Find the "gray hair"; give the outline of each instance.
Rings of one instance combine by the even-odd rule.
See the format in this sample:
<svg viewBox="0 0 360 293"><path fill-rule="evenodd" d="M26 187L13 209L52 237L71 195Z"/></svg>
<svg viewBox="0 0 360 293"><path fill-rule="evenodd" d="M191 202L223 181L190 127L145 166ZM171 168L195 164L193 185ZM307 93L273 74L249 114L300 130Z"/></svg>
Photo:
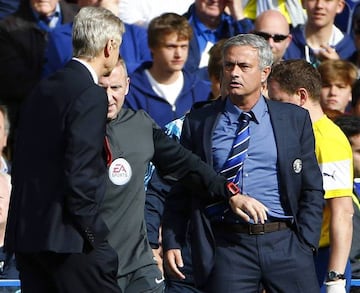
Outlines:
<svg viewBox="0 0 360 293"><path fill-rule="evenodd" d="M232 37L227 40L224 45L223 50L223 57L226 52L230 47L237 46L249 46L257 49L258 53L260 70L261 70L267 67L271 67L273 62L273 56L272 51L267 41L263 38L259 36L250 33L248 34L240 34Z"/></svg>
<svg viewBox="0 0 360 293"><path fill-rule="evenodd" d="M83 7L74 18L73 28L72 33L73 53L75 57L81 57L89 59L92 59L97 56L106 45L109 40L114 40L119 47L122 40L122 36L125 31L124 23L115 15L110 11L101 7Z"/></svg>

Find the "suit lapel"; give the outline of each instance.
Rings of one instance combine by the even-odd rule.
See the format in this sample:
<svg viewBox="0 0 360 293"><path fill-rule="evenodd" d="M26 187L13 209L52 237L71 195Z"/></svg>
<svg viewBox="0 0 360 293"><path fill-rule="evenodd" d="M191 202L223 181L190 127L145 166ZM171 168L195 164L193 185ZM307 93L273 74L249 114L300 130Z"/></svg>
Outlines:
<svg viewBox="0 0 360 293"><path fill-rule="evenodd" d="M287 167L286 167L288 160L288 152L287 147L288 143L287 139L292 136L289 136L289 132L291 129L287 122L288 116L288 112L284 112L282 107L278 107L278 103L271 101L267 101L269 112L274 134L276 143L277 151L277 159L278 169L280 174L279 178L288 178L286 173ZM284 182L279 182L282 187Z"/></svg>
<svg viewBox="0 0 360 293"><path fill-rule="evenodd" d="M220 116L224 109L225 105L225 101L220 100L216 100L218 101L215 101L212 108L211 109L211 113L208 114L204 120L204 132L202 144L203 146L203 151L205 155L205 159L208 164L213 165L212 144L212 135L214 131L214 129Z"/></svg>
<svg viewBox="0 0 360 293"><path fill-rule="evenodd" d="M283 148L285 145L287 134L288 127L287 127L284 114L280 107L277 107L277 104L276 104L271 101L267 101L270 117L277 145L278 153L279 154L280 153L281 154L284 149Z"/></svg>

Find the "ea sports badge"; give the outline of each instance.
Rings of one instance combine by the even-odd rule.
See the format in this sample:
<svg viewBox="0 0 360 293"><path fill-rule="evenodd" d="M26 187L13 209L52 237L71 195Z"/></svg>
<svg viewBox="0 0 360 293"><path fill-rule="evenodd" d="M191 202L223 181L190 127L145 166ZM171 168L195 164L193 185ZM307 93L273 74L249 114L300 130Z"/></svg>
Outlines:
<svg viewBox="0 0 360 293"><path fill-rule="evenodd" d="M130 164L123 158L118 158L112 162L109 168L109 177L110 181L116 185L123 185L127 184L130 180L132 175L132 170Z"/></svg>

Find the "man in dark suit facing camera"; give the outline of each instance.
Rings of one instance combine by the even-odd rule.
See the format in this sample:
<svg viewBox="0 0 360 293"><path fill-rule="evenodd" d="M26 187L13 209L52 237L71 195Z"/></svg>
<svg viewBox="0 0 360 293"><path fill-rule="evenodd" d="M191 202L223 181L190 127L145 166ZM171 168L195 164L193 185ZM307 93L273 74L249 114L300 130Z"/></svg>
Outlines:
<svg viewBox="0 0 360 293"><path fill-rule="evenodd" d="M12 171L12 192L6 233L5 246L6 250L15 253L20 275L22 292L121 292L116 281L116 274L118 262L116 252L111 248L106 240L108 230L99 212L99 206L104 195L106 167L103 152L103 147L108 104L106 92L97 85L99 77L110 73L116 64L124 27L120 19L108 10L101 8L85 7L74 17L73 38L74 58L61 70L39 83L25 101L21 110Z"/></svg>
<svg viewBox="0 0 360 293"><path fill-rule="evenodd" d="M227 201L195 198L193 190L185 190L176 184L166 199L163 223L163 242L165 266L168 273L181 279L185 279L181 250L186 234L186 228L189 227L195 286L207 293L257 292L262 284L268 293L279 292L319 292L312 254L317 250L322 219L323 197L322 177L315 155L314 137L308 112L298 106L267 100L261 93L270 71L273 59L270 47L263 38L252 34L241 34L226 40L223 49L222 90L229 94L200 108L193 108L184 120L181 136L181 143L211 165L228 179L235 195ZM191 226L186 223L190 218Z"/></svg>

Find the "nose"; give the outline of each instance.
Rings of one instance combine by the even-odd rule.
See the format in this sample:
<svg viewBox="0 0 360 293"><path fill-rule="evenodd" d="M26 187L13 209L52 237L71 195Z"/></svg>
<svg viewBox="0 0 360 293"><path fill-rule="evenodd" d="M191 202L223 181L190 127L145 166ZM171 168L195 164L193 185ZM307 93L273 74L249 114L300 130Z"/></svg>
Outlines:
<svg viewBox="0 0 360 293"><path fill-rule="evenodd" d="M322 0L316 0L316 7L322 7L324 3L324 1Z"/></svg>
<svg viewBox="0 0 360 293"><path fill-rule="evenodd" d="M239 71L240 71L240 67L238 65L234 65L231 70L230 74L232 78L236 78L240 76Z"/></svg>
<svg viewBox="0 0 360 293"><path fill-rule="evenodd" d="M176 47L174 53L175 57L181 57L182 55L182 48L180 47Z"/></svg>
<svg viewBox="0 0 360 293"><path fill-rule="evenodd" d="M107 87L106 90L107 95L108 99L108 103L111 103L113 101L113 97L111 89L111 87Z"/></svg>
<svg viewBox="0 0 360 293"><path fill-rule="evenodd" d="M338 89L336 85L331 85L330 87L330 91L329 92L331 96L333 96L337 95Z"/></svg>
<svg viewBox="0 0 360 293"><path fill-rule="evenodd" d="M272 37L271 36L268 40L268 43L271 48L275 47L274 46L274 42L275 43Z"/></svg>

